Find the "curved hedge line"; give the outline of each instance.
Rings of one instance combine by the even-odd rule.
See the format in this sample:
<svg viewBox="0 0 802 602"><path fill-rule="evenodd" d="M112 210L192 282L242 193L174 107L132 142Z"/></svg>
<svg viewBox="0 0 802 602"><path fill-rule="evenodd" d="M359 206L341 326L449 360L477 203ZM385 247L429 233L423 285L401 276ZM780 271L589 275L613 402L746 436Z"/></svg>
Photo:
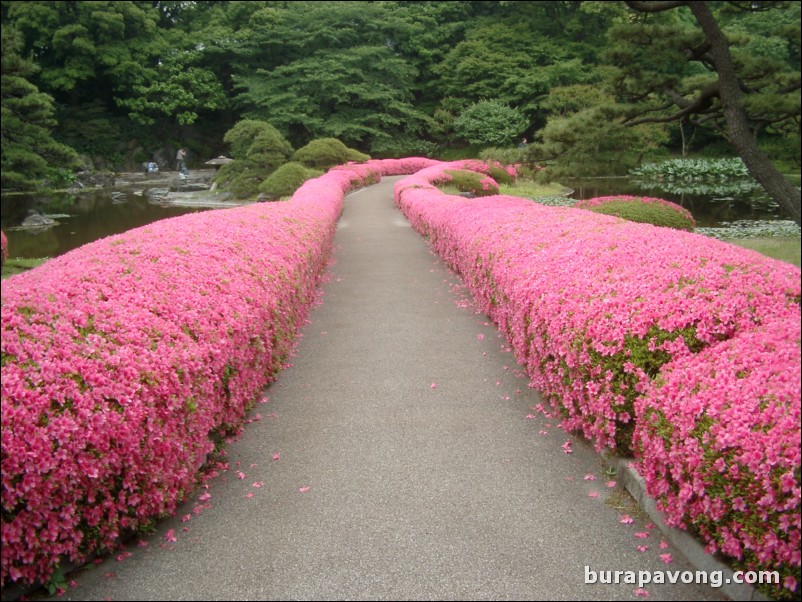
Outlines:
<svg viewBox="0 0 802 602"><path fill-rule="evenodd" d="M191 489L216 437L239 427L248 408L284 364L297 329L312 302L318 277L326 264L345 192L388 173L409 173L431 162L423 158L345 166L304 184L289 201L194 214L166 220L92 243L3 282L2 292L2 582L45 582L62 559L78 561L90 554L114 546L120 535L174 510Z"/></svg>
<svg viewBox="0 0 802 602"><path fill-rule="evenodd" d="M562 415L564 428L582 433L600 448L639 453L650 494L675 501L660 484L670 471L674 490L699 503L683 511L711 548L733 555L739 549L732 541L751 552L740 557L749 568L776 569L786 576L786 593L794 588L799 575L800 441L799 409L800 353L800 269L710 238L568 208L542 206L516 197L498 196L473 199L444 195L433 186L448 168L486 169L445 163L416 173L396 184L395 200L412 224L466 283L481 307L505 333L532 382ZM684 416L684 404L674 396L677 386L698 403L714 391L713 382L734 410L702 422L711 432L699 431L705 442L700 453L679 452L679 425ZM701 465L730 469L738 452L739 429L770 432L771 436L751 438L748 450L750 494L737 501L731 497L735 490L717 489L710 470L690 481ZM734 353L746 353L757 338L773 351L761 356L755 374L766 376L774 356L781 359L783 382L797 383L795 390L777 380L737 371L735 381L716 380ZM765 522L763 539L746 541L746 533L731 533L737 515L724 520L712 508L731 506L735 511L754 503L778 520ZM664 416L651 434L642 429L634 446L633 431L644 423L644 410ZM709 393L696 390L693 379L681 369L695 371ZM782 449L782 463L771 460ZM796 545L797 554L786 553Z"/></svg>

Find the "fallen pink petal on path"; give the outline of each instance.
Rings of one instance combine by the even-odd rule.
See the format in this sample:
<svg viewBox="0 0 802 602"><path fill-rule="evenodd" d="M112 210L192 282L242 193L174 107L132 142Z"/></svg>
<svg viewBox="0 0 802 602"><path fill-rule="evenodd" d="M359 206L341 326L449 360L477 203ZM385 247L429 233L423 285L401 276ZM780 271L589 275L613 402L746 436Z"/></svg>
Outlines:
<svg viewBox="0 0 802 602"><path fill-rule="evenodd" d="M659 542L659 547L662 549L666 549L670 547L670 544L664 540L661 540L660 544Z"/></svg>
<svg viewBox="0 0 802 602"><path fill-rule="evenodd" d="M650 596L650 595L649 591L643 588L637 588L632 592L637 596L642 597L646 597Z"/></svg>
<svg viewBox="0 0 802 602"><path fill-rule="evenodd" d="M592 474L587 474L584 476L584 480L588 481L592 481L596 480L596 477Z"/></svg>
<svg viewBox="0 0 802 602"><path fill-rule="evenodd" d="M177 542L177 540L174 529L171 529L166 532L165 536L165 540L168 542Z"/></svg>
<svg viewBox="0 0 802 602"><path fill-rule="evenodd" d="M308 492L309 491L311 487L309 486L299 487L299 492L304 493Z"/></svg>
<svg viewBox="0 0 802 602"><path fill-rule="evenodd" d="M659 556L662 561L667 564L668 564L672 563L673 559L671 553L666 553L664 554L660 554Z"/></svg>
<svg viewBox="0 0 802 602"><path fill-rule="evenodd" d="M622 516L621 517L619 521L619 522L623 524L631 524L635 521L634 520L630 515L626 514Z"/></svg>
<svg viewBox="0 0 802 602"><path fill-rule="evenodd" d="M272 460L275 461L279 461L281 457L280 451L272 455Z"/></svg>
<svg viewBox="0 0 802 602"><path fill-rule="evenodd" d="M649 550L649 546L647 545L640 545L635 548L640 552L645 552Z"/></svg>
<svg viewBox="0 0 802 602"><path fill-rule="evenodd" d="M236 474L238 479L242 480L246 478L245 472L244 474L243 472L239 471L238 470Z"/></svg>
<svg viewBox="0 0 802 602"><path fill-rule="evenodd" d="M637 538L641 539L645 539L649 537L649 533L645 532L637 532L633 535Z"/></svg>

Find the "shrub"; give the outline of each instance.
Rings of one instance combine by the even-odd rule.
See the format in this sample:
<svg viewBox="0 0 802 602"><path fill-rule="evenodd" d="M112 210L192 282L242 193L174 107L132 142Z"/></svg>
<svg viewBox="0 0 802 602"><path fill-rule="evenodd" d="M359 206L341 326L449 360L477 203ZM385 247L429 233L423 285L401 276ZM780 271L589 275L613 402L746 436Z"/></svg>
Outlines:
<svg viewBox="0 0 802 602"><path fill-rule="evenodd" d="M523 162L525 153L525 148L509 147L504 148L496 147L491 147L483 150L479 153L479 158L489 164L496 163L507 165L515 165Z"/></svg>
<svg viewBox="0 0 802 602"><path fill-rule="evenodd" d="M672 159L656 163L646 163L629 171L629 175L644 178L672 180L717 180L721 181L736 178L751 178L748 170L741 158L697 159Z"/></svg>
<svg viewBox="0 0 802 602"><path fill-rule="evenodd" d="M46 582L62 561L79 561L115 546L121 536L175 510L193 488L199 469L219 438L240 428L246 412L289 355L295 332L312 302L317 279L326 264L344 193L382 175L406 173L432 163L414 159L364 164L336 170L303 184L287 203L260 204L169 219L86 245L3 282L2 292L2 529L1 584Z"/></svg>
<svg viewBox="0 0 802 602"><path fill-rule="evenodd" d="M470 162L429 167L395 185L395 200L412 224L463 279L481 308L500 326L536 388L549 400L567 430L581 432L599 448L640 453L654 491L666 495L666 508L679 498L677 511L693 517L693 523L713 549L737 558L740 549L749 570L779 569L785 577L785 596L796 590L799 574L799 494L800 269L693 233L673 231L562 207L545 207L512 197L469 199L443 195L432 186L449 168L481 169ZM647 420L654 421L639 432L632 446L633 431ZM746 523L736 532L740 512L746 513ZM670 472L668 491L658 488ZM646 468L653 456L657 467Z"/></svg>
<svg viewBox="0 0 802 602"><path fill-rule="evenodd" d="M259 185L259 192L263 193L274 199L290 196L306 181L322 174L313 170L308 169L299 163L295 162L288 162L281 166L274 172L263 182Z"/></svg>
<svg viewBox="0 0 802 602"><path fill-rule="evenodd" d="M471 193L475 196L487 196L499 194L498 185L491 177L473 171L463 170L446 170L440 182L449 184L457 188L459 191Z"/></svg>
<svg viewBox="0 0 802 602"><path fill-rule="evenodd" d="M4 265L6 258L7 260L9 256L8 249L8 241L5 233L0 230L0 265Z"/></svg>
<svg viewBox="0 0 802 602"><path fill-rule="evenodd" d="M293 160L313 169L326 169L349 162L363 162L369 160L369 156L348 147L338 139L332 138L323 138L314 140L297 150L293 156Z"/></svg>
<svg viewBox="0 0 802 602"><path fill-rule="evenodd" d="M270 174L287 161L293 152L292 147L276 128L266 122L255 120L244 120L239 122L225 134L224 139L231 147L231 153L235 161L221 167L215 177L215 181L221 189L231 192L239 199L254 196L258 193L260 185Z"/></svg>
<svg viewBox="0 0 802 602"><path fill-rule="evenodd" d="M580 209L584 209L598 213L619 217L630 221L689 231L693 231L695 227L695 221L689 211L676 204L666 200L656 198L619 195L620 196L597 197L577 202L574 207Z"/></svg>
<svg viewBox="0 0 802 602"><path fill-rule="evenodd" d="M638 422L635 433L635 445L642 460L640 468L650 495L654 496L669 525L693 530L708 545L708 553L722 553L736 560L742 570L768 569L780 571L781 580L799 581L800 519L799 506L800 484L800 315L794 312L787 320L771 322L707 349L695 356L681 357L666 366L637 404ZM772 593L782 594L782 585Z"/></svg>

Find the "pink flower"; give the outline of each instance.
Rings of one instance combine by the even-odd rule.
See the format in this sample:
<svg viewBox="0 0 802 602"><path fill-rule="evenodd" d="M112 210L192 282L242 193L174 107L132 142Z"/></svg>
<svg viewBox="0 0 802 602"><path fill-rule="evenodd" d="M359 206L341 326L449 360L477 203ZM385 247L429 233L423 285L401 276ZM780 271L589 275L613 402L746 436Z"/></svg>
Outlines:
<svg viewBox="0 0 802 602"><path fill-rule="evenodd" d="M659 555L660 558L664 563L669 564L673 562L673 559L671 553L665 553Z"/></svg>
<svg viewBox="0 0 802 602"><path fill-rule="evenodd" d="M300 487L299 490L301 493L305 493L309 491L312 488L309 486L302 486L304 487Z"/></svg>
<svg viewBox="0 0 802 602"><path fill-rule="evenodd" d="M623 524L631 524L635 521L632 517L627 514L620 516L619 522Z"/></svg>
<svg viewBox="0 0 802 602"><path fill-rule="evenodd" d="M166 532L165 536L165 540L168 542L174 543L178 541L177 540L174 529L170 529Z"/></svg>

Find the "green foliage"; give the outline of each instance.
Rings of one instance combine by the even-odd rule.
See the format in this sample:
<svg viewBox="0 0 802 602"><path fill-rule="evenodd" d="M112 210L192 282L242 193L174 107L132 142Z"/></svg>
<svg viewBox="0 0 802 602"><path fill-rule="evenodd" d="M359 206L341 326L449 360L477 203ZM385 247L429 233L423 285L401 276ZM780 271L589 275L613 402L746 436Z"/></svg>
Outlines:
<svg viewBox="0 0 802 602"><path fill-rule="evenodd" d="M139 123L152 125L157 123L157 118L166 117L182 125L193 124L198 118L198 112L224 108L229 103L222 85L213 72L193 64L202 58L198 51L171 52L156 68L142 71L133 87L131 96L119 99L118 104L128 109L130 117Z"/></svg>
<svg viewBox="0 0 802 602"><path fill-rule="evenodd" d="M457 134L469 142L477 144L500 145L510 144L524 132L528 125L525 117L520 111L496 100L485 100L476 103L464 110L454 122L454 128Z"/></svg>
<svg viewBox="0 0 802 602"><path fill-rule="evenodd" d="M44 182L55 188L69 179L72 168L78 166L77 155L74 150L56 141L50 133L56 124L52 97L39 91L28 79L35 71L34 64L22 58L19 53L22 43L19 33L4 25L2 29L2 55L0 69L0 77L2 82L1 121L2 142L1 157L2 173L0 180L3 189L27 190L42 186Z"/></svg>
<svg viewBox="0 0 802 602"><path fill-rule="evenodd" d="M233 126L224 136L224 141L230 145L233 162L221 167L214 180L222 190L230 191L238 197L243 198L256 195L262 182L273 172L289 160L293 152L292 147L276 128L266 122L255 120L242 120Z"/></svg>
<svg viewBox="0 0 802 602"><path fill-rule="evenodd" d="M277 199L283 197L289 197L306 181L322 174L322 172L309 169L297 162L288 162L281 166L275 171L259 186L258 190L272 199Z"/></svg>
<svg viewBox="0 0 802 602"><path fill-rule="evenodd" d="M340 140L333 138L320 138L312 141L295 152L293 160L302 164L307 167L317 169L325 169L352 161L357 162L363 162L369 160L369 156L354 149L349 148Z"/></svg>
<svg viewBox="0 0 802 602"><path fill-rule="evenodd" d="M482 150L479 154L479 158L488 163L497 162L506 165L514 165L522 163L524 159L524 148L512 147L490 147Z"/></svg>
<svg viewBox="0 0 802 602"><path fill-rule="evenodd" d="M492 98L504 104L518 107L528 123L543 123L544 117L540 103L550 89L558 86L589 81L591 54L584 60L577 56L578 47L564 38L557 40L554 35L542 35L532 21L542 17L533 15L531 19L501 19L497 16L475 19L466 33L465 39L456 45L435 68L441 93L474 102Z"/></svg>
<svg viewBox="0 0 802 602"><path fill-rule="evenodd" d="M680 230L691 231L695 230L695 223L686 210L675 204L667 201L657 202L646 202L636 197L611 197L601 205L584 206L582 202L576 203L576 207L597 213L619 217L634 222L651 224L657 226L672 228Z"/></svg>
<svg viewBox="0 0 802 602"><path fill-rule="evenodd" d="M752 178L741 158L717 159L700 159L673 159L657 163L646 163L629 171L629 175L642 178L695 181L696 180L727 180L735 178Z"/></svg>
<svg viewBox="0 0 802 602"><path fill-rule="evenodd" d="M644 157L657 148L668 139L664 129L660 124L645 124L629 127L621 122L622 108L607 94L593 86L577 85L566 88L557 88L551 92L546 103L553 112L546 125L537 135L537 141L527 147L524 156L530 164L545 164L547 177L560 177L580 174L584 176L605 176L625 174L628 169L640 163Z"/></svg>
<svg viewBox="0 0 802 602"><path fill-rule="evenodd" d="M444 185L449 185L454 187L461 192L468 192L475 196L488 196L497 195L499 191L498 185L487 177L482 174L476 172L464 170L445 170L451 179Z"/></svg>

